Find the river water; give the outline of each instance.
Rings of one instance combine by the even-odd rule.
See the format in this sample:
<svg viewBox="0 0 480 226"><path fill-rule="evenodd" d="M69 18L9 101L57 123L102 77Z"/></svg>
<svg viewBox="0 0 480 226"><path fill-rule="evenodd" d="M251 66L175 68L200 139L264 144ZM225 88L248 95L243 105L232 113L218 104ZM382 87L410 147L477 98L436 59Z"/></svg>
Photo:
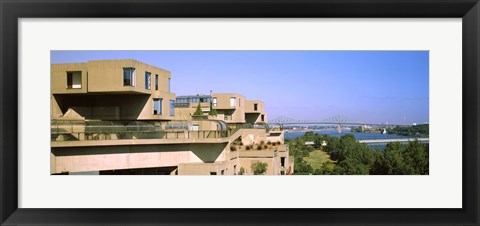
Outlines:
<svg viewBox="0 0 480 226"><path fill-rule="evenodd" d="M324 134L335 137L339 137L346 134L353 134L356 139L359 140L364 140L387 139L394 139L411 138L415 138L412 136L403 136L392 134L382 134L366 133L350 132L350 130L346 130L344 129L343 128L342 133L338 133L338 131L333 129L331 130L322 130L314 131L315 134ZM305 132L286 132L285 135L285 139L293 139L301 136L305 134ZM386 147L386 143L374 143L372 144L366 144L374 149L378 149L382 150Z"/></svg>

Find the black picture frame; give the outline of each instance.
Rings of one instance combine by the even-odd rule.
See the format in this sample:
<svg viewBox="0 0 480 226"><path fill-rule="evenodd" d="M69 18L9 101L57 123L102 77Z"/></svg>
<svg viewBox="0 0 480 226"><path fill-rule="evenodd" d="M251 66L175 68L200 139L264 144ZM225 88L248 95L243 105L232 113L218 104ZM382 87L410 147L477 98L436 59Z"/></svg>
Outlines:
<svg viewBox="0 0 480 226"><path fill-rule="evenodd" d="M0 98L1 107L0 116L0 219L1 225L245 225L367 225L480 225L479 210L480 197L479 192L479 116L480 30L480 5L477 0L411 0L407 1L391 0L218 0L146 0L142 1L128 0L124 1L56 0L0 0L1 27ZM17 155L18 141L18 22L18 18L63 18L73 18L172 17L204 17L222 18L243 17L254 18L279 17L288 18L329 17L392 18L396 17L409 18L462 18L463 72L462 78L463 130L463 189L462 194L463 208L459 209L30 209L18 208L18 159Z"/></svg>

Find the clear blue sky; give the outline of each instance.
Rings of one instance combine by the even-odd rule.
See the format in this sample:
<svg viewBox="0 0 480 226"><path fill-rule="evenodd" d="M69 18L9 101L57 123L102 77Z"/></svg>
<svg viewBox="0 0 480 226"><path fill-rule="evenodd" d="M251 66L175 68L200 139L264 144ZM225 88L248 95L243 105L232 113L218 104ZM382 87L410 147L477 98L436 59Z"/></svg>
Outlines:
<svg viewBox="0 0 480 226"><path fill-rule="evenodd" d="M429 122L429 51L423 51L51 51L51 63L86 62L90 60L115 59L134 59L172 72L171 89L176 95L209 94L211 89L215 93L229 92L242 94L248 99L263 100L270 120L280 115L301 120L322 120L335 115L342 115L354 120L366 122L411 123Z"/></svg>

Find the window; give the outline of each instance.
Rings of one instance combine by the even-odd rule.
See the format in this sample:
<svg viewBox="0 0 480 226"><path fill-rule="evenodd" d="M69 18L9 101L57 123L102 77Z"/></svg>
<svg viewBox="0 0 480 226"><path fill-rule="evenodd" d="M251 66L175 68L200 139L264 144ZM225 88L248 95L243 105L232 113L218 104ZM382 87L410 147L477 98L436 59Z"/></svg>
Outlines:
<svg viewBox="0 0 480 226"><path fill-rule="evenodd" d="M235 103L236 99L235 97L231 97L230 100L230 107L235 107Z"/></svg>
<svg viewBox="0 0 480 226"><path fill-rule="evenodd" d="M145 89L149 89L147 90L151 89L151 73L149 72L145 72Z"/></svg>
<svg viewBox="0 0 480 226"><path fill-rule="evenodd" d="M254 111L257 111L258 107L258 104L255 103L254 106Z"/></svg>
<svg viewBox="0 0 480 226"><path fill-rule="evenodd" d="M199 131L199 124L193 124L191 128L193 132L194 131Z"/></svg>
<svg viewBox="0 0 480 226"><path fill-rule="evenodd" d="M67 72L67 88L72 89L80 89L81 87L82 80L81 77L81 71L76 71L78 72Z"/></svg>
<svg viewBox="0 0 480 226"><path fill-rule="evenodd" d="M153 114L156 115L161 115L162 113L162 99L153 99L153 110L154 108Z"/></svg>
<svg viewBox="0 0 480 226"><path fill-rule="evenodd" d="M170 116L174 116L175 108L175 101L174 100L170 100Z"/></svg>
<svg viewBox="0 0 480 226"><path fill-rule="evenodd" d="M168 92L172 92L170 90L170 78L168 78Z"/></svg>
<svg viewBox="0 0 480 226"><path fill-rule="evenodd" d="M123 85L126 86L135 86L135 68L128 67L130 68L123 68Z"/></svg>
<svg viewBox="0 0 480 226"><path fill-rule="evenodd" d="M217 107L217 99L215 96L213 99L213 107Z"/></svg>
<svg viewBox="0 0 480 226"><path fill-rule="evenodd" d="M155 90L158 90L158 87L159 77L157 73L155 76Z"/></svg>
<svg viewBox="0 0 480 226"><path fill-rule="evenodd" d="M264 122L264 115L262 113L261 117L261 121Z"/></svg>
<svg viewBox="0 0 480 226"><path fill-rule="evenodd" d="M241 98L239 98L239 105L237 106L241 107Z"/></svg>

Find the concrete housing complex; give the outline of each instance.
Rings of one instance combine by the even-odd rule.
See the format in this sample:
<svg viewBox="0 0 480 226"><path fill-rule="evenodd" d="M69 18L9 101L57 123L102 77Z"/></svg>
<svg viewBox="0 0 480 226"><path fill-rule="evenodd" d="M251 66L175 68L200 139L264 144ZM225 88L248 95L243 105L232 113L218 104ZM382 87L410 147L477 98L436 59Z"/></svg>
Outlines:
<svg viewBox="0 0 480 226"><path fill-rule="evenodd" d="M288 146L284 144L284 131L272 129L266 124L267 114L264 110L264 102L256 100L247 100L245 96L232 93L214 93L207 95L176 96L170 88L171 72L133 60L102 60L83 63L51 64L51 174L97 174L104 175L127 174L195 175L226 175L253 174L252 163L262 162L267 164L266 175L287 175L293 173L293 159L290 159ZM196 112L200 105L201 113Z"/></svg>

